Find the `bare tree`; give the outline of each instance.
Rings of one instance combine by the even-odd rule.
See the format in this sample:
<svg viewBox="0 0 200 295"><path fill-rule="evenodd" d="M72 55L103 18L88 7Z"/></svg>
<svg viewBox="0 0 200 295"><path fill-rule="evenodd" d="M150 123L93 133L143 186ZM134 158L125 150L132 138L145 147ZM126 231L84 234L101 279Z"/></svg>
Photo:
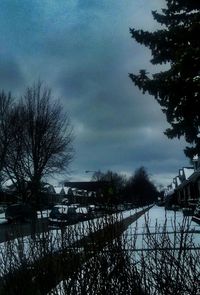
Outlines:
<svg viewBox="0 0 200 295"><path fill-rule="evenodd" d="M5 166L5 161L11 139L10 132L12 124L12 123L10 115L12 111L13 100L10 93L6 94L2 91L0 94L0 185L4 177L3 173L3 169Z"/></svg>
<svg viewBox="0 0 200 295"><path fill-rule="evenodd" d="M10 127L10 138L11 138L6 157L5 165L4 170L8 177L12 182L18 194L25 198L26 194L27 184L28 178L27 180L25 161L25 151L24 146L25 130L24 126L25 120L22 105L19 101L13 108L13 109L9 116L12 123Z"/></svg>
<svg viewBox="0 0 200 295"><path fill-rule="evenodd" d="M106 199L104 199L105 202L112 203L118 203L123 202L122 192L124 189L126 182L126 176L110 170L104 173L99 170L94 172L92 178L93 181L103 182L107 183L107 186L105 186L104 193Z"/></svg>
<svg viewBox="0 0 200 295"><path fill-rule="evenodd" d="M58 101L54 99L49 88L44 86L41 82L39 82L31 87L26 89L25 93L15 110L14 118L17 122L13 128L13 144L10 150L7 162L7 171L9 175L17 179L18 183L22 180L29 184L29 188L31 191L31 200L35 205L39 203L38 195L39 197L40 184L43 177L48 175L66 170L73 157L73 149L72 145L73 137L72 127L68 115L64 112L62 107Z"/></svg>

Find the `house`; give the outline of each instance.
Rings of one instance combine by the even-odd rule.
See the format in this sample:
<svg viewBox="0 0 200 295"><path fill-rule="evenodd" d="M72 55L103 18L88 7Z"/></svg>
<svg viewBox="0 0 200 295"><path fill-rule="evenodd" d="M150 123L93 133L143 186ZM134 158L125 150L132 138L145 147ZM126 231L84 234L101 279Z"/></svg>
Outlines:
<svg viewBox="0 0 200 295"><path fill-rule="evenodd" d="M65 195L71 194L70 193L70 188L65 186L63 186L60 192L60 194Z"/></svg>
<svg viewBox="0 0 200 295"><path fill-rule="evenodd" d="M59 195L61 194L62 187L60 186L53 186L54 190L54 194Z"/></svg>
<svg viewBox="0 0 200 295"><path fill-rule="evenodd" d="M176 198L175 184L174 181L169 185L168 186L164 193L164 199L165 207L168 209L170 209L174 203L174 202Z"/></svg>
<svg viewBox="0 0 200 295"><path fill-rule="evenodd" d="M48 183L45 183L42 188L42 192L49 194L51 194L55 193L54 186Z"/></svg>
<svg viewBox="0 0 200 295"><path fill-rule="evenodd" d="M195 171L194 172L189 178L188 181L189 181L188 186L188 200L187 200L189 205L195 207L198 202L200 198L200 169L199 169Z"/></svg>
<svg viewBox="0 0 200 295"><path fill-rule="evenodd" d="M193 159L193 167L184 167L180 169L179 168L179 173L173 180L174 189L173 194L173 198L174 202L178 204L180 207L185 208L195 208L197 203L200 199L200 157L196 155ZM166 192L168 196L172 195L172 189L170 192L169 188Z"/></svg>
<svg viewBox="0 0 200 295"><path fill-rule="evenodd" d="M194 168L192 167L184 167L181 169L179 169L179 176L180 182L176 189L177 189L177 193L178 203L180 207L187 207L188 203L188 199L192 198L191 197L191 194L192 192L189 178L194 172Z"/></svg>

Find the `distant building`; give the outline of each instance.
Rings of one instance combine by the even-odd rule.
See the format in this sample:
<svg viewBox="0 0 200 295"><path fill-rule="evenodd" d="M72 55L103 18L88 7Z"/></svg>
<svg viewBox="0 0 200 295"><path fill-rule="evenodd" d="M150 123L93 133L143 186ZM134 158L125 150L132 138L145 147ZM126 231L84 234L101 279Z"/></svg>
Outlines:
<svg viewBox="0 0 200 295"><path fill-rule="evenodd" d="M168 188L165 193L169 199L173 192L173 199L172 196L173 202L183 208L186 207L196 208L195 207L197 203L200 199L200 157L196 156L195 156L193 160L193 167L184 167L180 169L179 168L179 173L173 180L173 187L174 185L173 191Z"/></svg>

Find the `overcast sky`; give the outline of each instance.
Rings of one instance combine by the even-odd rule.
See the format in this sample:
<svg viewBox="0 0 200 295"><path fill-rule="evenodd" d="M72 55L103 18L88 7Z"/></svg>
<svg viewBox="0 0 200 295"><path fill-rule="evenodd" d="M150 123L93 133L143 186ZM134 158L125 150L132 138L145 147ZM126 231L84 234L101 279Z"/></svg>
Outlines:
<svg viewBox="0 0 200 295"><path fill-rule="evenodd" d="M177 140L168 140L163 133L167 126L166 120L154 98L143 94L137 89L128 77L129 72L137 73L141 69L156 71L149 62L150 52L132 39L129 32L130 27L154 30L159 26L152 18L151 11L158 10L165 5L163 0L6 0L0 0L0 88L11 92L15 95L21 95L26 87L39 79L45 81L48 86L52 88L54 95L60 97L64 107L70 116L74 129L75 139L74 144L76 152L75 158L71 165L71 180L83 180L91 177L85 174L85 170L100 170L105 173L108 169L130 175L140 166L145 166L152 177L157 184L169 184L173 177L178 173L178 169L189 164L183 153L184 144Z"/></svg>

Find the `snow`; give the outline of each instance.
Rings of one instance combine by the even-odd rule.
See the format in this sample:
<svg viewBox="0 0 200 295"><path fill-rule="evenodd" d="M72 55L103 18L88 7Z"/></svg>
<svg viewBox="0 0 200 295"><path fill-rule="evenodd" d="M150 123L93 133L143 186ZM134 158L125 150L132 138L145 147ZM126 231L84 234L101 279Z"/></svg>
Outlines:
<svg viewBox="0 0 200 295"><path fill-rule="evenodd" d="M45 232L40 234L37 234L35 239L33 240L31 236L28 236L12 240L12 252L14 253L18 253L18 248L23 245L23 252L30 261L31 253L37 253L36 256L42 254L38 250L39 245L37 241L41 242L43 240L47 241L49 249L50 248L54 247L53 251L60 251L63 247L63 229L58 228L56 229L50 229L49 232ZM79 222L75 224L67 226L64 229L66 237L67 237L64 242L64 246L67 247L73 242L77 241L93 232L97 231L103 228L111 219L116 220L116 218L121 218L121 217L125 218L136 212L136 210L129 210L122 213L110 215L108 215L90 220L85 221L83 222ZM11 241L7 242L0 243L0 260L2 260L5 256L7 252L8 248L11 243ZM48 215L49 211L44 211L41 213ZM34 260L40 257L33 257Z"/></svg>
<svg viewBox="0 0 200 295"><path fill-rule="evenodd" d="M193 76L193 81L199 81L200 80L200 76L198 75L194 77Z"/></svg>
<svg viewBox="0 0 200 295"><path fill-rule="evenodd" d="M1 213L0 216L0 224L3 224L7 222L7 220L5 218L5 213Z"/></svg>
<svg viewBox="0 0 200 295"><path fill-rule="evenodd" d="M65 194L67 195L70 187L65 187L64 185L63 189Z"/></svg>
<svg viewBox="0 0 200 295"><path fill-rule="evenodd" d="M183 168L186 180L194 173L194 169L192 168Z"/></svg>
<svg viewBox="0 0 200 295"><path fill-rule="evenodd" d="M2 185L2 188L5 189L9 189L9 187L13 185L13 183L11 179L6 180Z"/></svg>
<svg viewBox="0 0 200 295"><path fill-rule="evenodd" d="M174 230L176 227L177 231L182 224L184 220L182 212L164 211L166 210L162 207L155 206L152 208L138 219L135 223L134 221L123 234L124 239L122 240L125 241L126 239L127 243L126 248L131 251L134 249L144 249L148 247L145 241L144 237L147 232L146 226L148 222L148 229L152 235L154 234L156 229L162 233L163 225L166 225L166 230L168 233L172 242L176 242L176 239L174 237ZM189 231L200 231L200 226L197 224L191 221L191 217L186 217L189 224ZM63 294L63 282L60 282L55 289L58 293L56 294ZM138 210L130 210L122 213L124 219L125 218L131 215ZM198 246L200 242L199 233L194 233L194 237L195 245ZM135 259L139 262L141 257L140 258L140 254L135 252ZM132 256L134 253L130 252Z"/></svg>
<svg viewBox="0 0 200 295"><path fill-rule="evenodd" d="M41 253L38 249L40 248L39 243L44 240L47 244L47 249L50 249L54 251L58 251L68 246L93 232L100 230L111 220L115 221L117 218L124 219L141 210L136 209L132 209L117 214L109 215L89 220L66 226L64 229L50 229L49 232L38 234L34 240L29 236L12 240L13 244L12 249L13 253L19 253L19 247L23 247L23 252L29 261L31 256L34 260L40 257ZM135 245L136 249L147 248L149 247L145 242L144 237L148 230L153 235L156 231L161 233L164 225L166 226L166 230L169 234L171 240L174 241L174 229L181 227L183 220L183 216L182 212L165 211L162 207L155 206L130 225L123 235L127 241L127 248L129 249ZM188 217L189 231L193 231L194 242L196 246L200 246L200 240L199 233L194 231L200 231L200 226L191 221L191 217ZM0 244L0 261L5 257L11 242L5 242ZM48 215L49 211L43 211L44 214ZM32 253L36 253L33 258ZM0 274L4 271L3 270L0 270ZM148 222L148 228L145 226ZM20 257L19 259L19 266L20 264ZM136 241L134 237L137 237Z"/></svg>
<svg viewBox="0 0 200 295"><path fill-rule="evenodd" d="M86 213L88 213L88 209L85 207L80 207L76 209L76 213L88 214Z"/></svg>
<svg viewBox="0 0 200 295"><path fill-rule="evenodd" d="M180 169L179 172L182 177L183 175L183 169Z"/></svg>
<svg viewBox="0 0 200 295"><path fill-rule="evenodd" d="M60 194L62 189L62 187L54 186L54 189L56 194Z"/></svg>
<svg viewBox="0 0 200 295"><path fill-rule="evenodd" d="M176 184L178 187L181 183L181 181L179 177L179 176L176 176L175 180L176 178Z"/></svg>
<svg viewBox="0 0 200 295"><path fill-rule="evenodd" d="M38 219L45 218L49 217L49 215L51 211L52 210L43 210L41 211L37 211L37 217Z"/></svg>
<svg viewBox="0 0 200 295"><path fill-rule="evenodd" d="M200 236L199 234L200 230L200 226L191 220L193 218L189 217L184 219L181 211L177 211L175 212L171 210L166 210L161 207L155 206L152 208L138 219L135 223L132 223L124 234L124 235L128 237L132 237L135 233L137 236L136 245L136 249L148 248L148 245L144 241L145 234L147 233L155 234L156 232L161 234L163 232L164 226L173 244L175 233L175 229L178 233L185 222L186 229L189 233L188 234L188 238L191 236L196 247L200 247ZM130 249L130 244L126 246Z"/></svg>

